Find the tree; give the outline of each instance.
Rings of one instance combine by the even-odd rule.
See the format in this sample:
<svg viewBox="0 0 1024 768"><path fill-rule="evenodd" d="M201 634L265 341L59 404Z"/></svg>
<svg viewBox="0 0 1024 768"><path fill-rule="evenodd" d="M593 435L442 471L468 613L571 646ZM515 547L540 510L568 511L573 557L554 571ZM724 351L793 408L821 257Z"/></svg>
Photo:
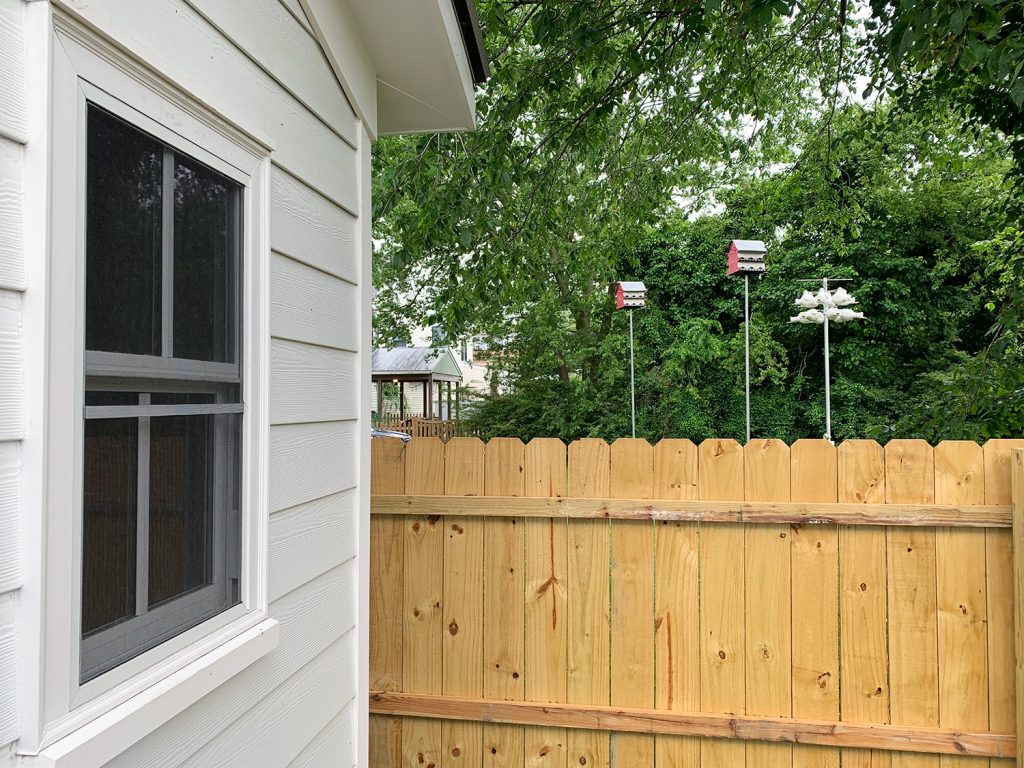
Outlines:
<svg viewBox="0 0 1024 768"><path fill-rule="evenodd" d="M647 425L739 433L732 396L740 361L735 284L720 281L722 243L739 234L761 233L785 259L757 289L778 313L754 323L755 351L767 378L760 382L761 421L779 435L813 434L821 418L817 345L798 329L779 330L795 277L831 270L861 276L861 295L879 304L880 316L836 346L840 369L860 372L836 380L838 434L895 429L914 403L930 402L925 378L980 353L980 339L994 319L973 293L992 290L983 255L969 246L1010 224L998 201L1013 198L1017 188L1003 185L1009 167L998 158L1015 144L1018 126L1002 119L1019 92L1017 7L999 0L968 6L877 2L869 10L841 0L814 2L665 3L652 0L488 0L480 4L495 77L478 94L479 129L472 134L385 139L375 147L375 282L379 290L375 323L382 342L403 334L410 324L442 324L452 336L469 330L489 340L496 363L522 400L491 400L483 412L523 434L621 434L623 320L610 310L612 281L662 270L674 286L674 316L638 315L642 346L657 353L642 362L642 404ZM700 295L730 312L692 306L689 298ZM913 311L893 312L897 297L914 298ZM868 103L856 107L864 82L872 82ZM893 371L906 380L893 389Z"/></svg>

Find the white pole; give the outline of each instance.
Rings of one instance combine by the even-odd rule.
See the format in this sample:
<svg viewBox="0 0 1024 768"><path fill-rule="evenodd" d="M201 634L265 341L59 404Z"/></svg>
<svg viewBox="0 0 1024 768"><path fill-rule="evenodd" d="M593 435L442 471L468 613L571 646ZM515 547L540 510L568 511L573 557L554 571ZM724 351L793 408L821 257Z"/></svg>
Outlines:
<svg viewBox="0 0 1024 768"><path fill-rule="evenodd" d="M635 396L634 354L633 319L633 311L629 309L630 329L630 363L631 385L631 403L632 425L632 437L636 438L636 419Z"/></svg>
<svg viewBox="0 0 1024 768"><path fill-rule="evenodd" d="M829 338L829 321L828 308L827 305L822 308L825 313L824 332L825 385L826 413L826 429L824 439L832 441L831 428L831 409L830 386L830 361ZM821 282L826 293L828 292L828 278L824 278Z"/></svg>
<svg viewBox="0 0 1024 768"><path fill-rule="evenodd" d="M749 274L744 274L744 316L745 338L745 405L746 427L746 442L749 443L751 438L750 390L750 331L749 294Z"/></svg>

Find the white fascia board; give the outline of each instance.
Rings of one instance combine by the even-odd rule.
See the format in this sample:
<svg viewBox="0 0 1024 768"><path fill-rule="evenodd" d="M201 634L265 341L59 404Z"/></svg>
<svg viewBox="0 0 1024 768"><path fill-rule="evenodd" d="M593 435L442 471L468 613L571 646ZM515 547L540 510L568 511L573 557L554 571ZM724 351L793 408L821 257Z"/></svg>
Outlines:
<svg viewBox="0 0 1024 768"><path fill-rule="evenodd" d="M348 2L344 0L299 0L330 65L343 88L357 115L366 128L372 140L377 136L378 114L376 72L371 58L364 45L364 37L354 21Z"/></svg>
<svg viewBox="0 0 1024 768"><path fill-rule="evenodd" d="M372 136L391 134L472 130L475 126L475 89L470 64L452 0L300 0L316 32L317 37L354 107Z"/></svg>

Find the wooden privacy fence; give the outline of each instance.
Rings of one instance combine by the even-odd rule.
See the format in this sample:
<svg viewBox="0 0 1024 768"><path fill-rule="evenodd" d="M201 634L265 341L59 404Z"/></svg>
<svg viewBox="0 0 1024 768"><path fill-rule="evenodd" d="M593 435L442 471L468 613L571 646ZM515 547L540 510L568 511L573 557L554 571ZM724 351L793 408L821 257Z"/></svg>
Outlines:
<svg viewBox="0 0 1024 768"><path fill-rule="evenodd" d="M1012 765L1015 752L1014 579L1011 477L1024 478L1024 441L946 442L934 448L922 441L799 442L710 440L698 446L686 440L579 441L494 439L455 438L446 444L432 439L374 441L372 471L370 764L376 768L466 766L583 768L667 766L718 768L937 768Z"/></svg>

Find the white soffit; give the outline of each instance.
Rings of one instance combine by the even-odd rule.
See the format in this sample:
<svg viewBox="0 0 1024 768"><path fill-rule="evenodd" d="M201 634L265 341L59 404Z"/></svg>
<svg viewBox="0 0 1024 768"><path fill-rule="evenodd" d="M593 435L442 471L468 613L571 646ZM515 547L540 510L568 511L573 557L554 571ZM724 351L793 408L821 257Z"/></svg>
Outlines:
<svg viewBox="0 0 1024 768"><path fill-rule="evenodd" d="M426 132L471 130L476 125L473 76L452 0L302 0L323 44L342 81L362 79L345 71L345 61L352 62L353 37L358 37L358 46L376 75L375 105L367 103L371 99L365 88L348 88L350 97L359 102L355 107L374 135ZM346 19L356 28L345 35L337 24L325 23L332 17Z"/></svg>

